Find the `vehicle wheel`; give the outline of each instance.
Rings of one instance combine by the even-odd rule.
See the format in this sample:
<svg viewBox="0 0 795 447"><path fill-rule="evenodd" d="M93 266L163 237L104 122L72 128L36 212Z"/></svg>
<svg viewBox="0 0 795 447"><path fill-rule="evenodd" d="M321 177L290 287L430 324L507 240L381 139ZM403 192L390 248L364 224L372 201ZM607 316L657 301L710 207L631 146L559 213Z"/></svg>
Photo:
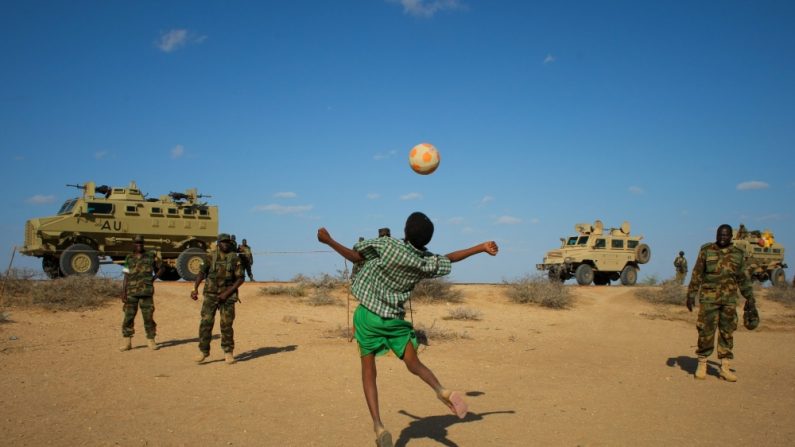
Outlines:
<svg viewBox="0 0 795 447"><path fill-rule="evenodd" d="M651 254L650 247L646 244L639 244L636 248L636 259L639 264L644 264L649 262Z"/></svg>
<svg viewBox="0 0 795 447"><path fill-rule="evenodd" d="M631 286L636 284L637 280L637 269L631 265L626 265L622 271L620 276L621 284L627 286Z"/></svg>
<svg viewBox="0 0 795 447"><path fill-rule="evenodd" d="M575 271L575 277L579 285L587 285L591 284L594 278L594 274L593 270L591 266L587 264L580 264Z"/></svg>
<svg viewBox="0 0 795 447"><path fill-rule="evenodd" d="M63 274L60 269L58 258L49 255L45 255L42 259L42 267L46 275L51 279L56 279L63 276Z"/></svg>
<svg viewBox="0 0 795 447"><path fill-rule="evenodd" d="M785 272L783 268L778 267L771 272L770 277L770 281L772 285L777 286L786 286L786 277Z"/></svg>
<svg viewBox="0 0 795 447"><path fill-rule="evenodd" d="M165 281L177 281L180 279L180 275L176 268L172 267L167 267L164 272L159 278L160 280Z"/></svg>
<svg viewBox="0 0 795 447"><path fill-rule="evenodd" d="M85 244L78 243L70 246L61 255L59 262L60 269L64 276L81 275L92 276L96 274L99 268L99 258L96 250Z"/></svg>
<svg viewBox="0 0 795 447"><path fill-rule="evenodd" d="M198 276L201 267L206 257L205 251L200 248L194 247L184 250L178 257L176 263L176 270L181 278L187 281L194 281Z"/></svg>
<svg viewBox="0 0 795 447"><path fill-rule="evenodd" d="M610 280L609 275L608 275L604 273L596 273L595 272L593 281L595 285L608 285L610 284Z"/></svg>

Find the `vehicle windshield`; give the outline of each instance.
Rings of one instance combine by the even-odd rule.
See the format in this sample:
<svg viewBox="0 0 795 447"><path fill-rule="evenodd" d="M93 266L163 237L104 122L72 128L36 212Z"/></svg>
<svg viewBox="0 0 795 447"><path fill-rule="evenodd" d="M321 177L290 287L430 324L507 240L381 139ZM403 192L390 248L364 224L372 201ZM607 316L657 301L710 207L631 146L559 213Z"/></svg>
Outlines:
<svg viewBox="0 0 795 447"><path fill-rule="evenodd" d="M78 199L70 199L65 202L64 203L60 209L57 214L59 215L66 214L70 213L75 204L77 200Z"/></svg>
<svg viewBox="0 0 795 447"><path fill-rule="evenodd" d="M586 245L588 240L589 236L571 236L573 237L569 237L566 244L567 246Z"/></svg>
<svg viewBox="0 0 795 447"><path fill-rule="evenodd" d="M567 245L571 246L576 245L578 237L577 236L573 236L569 238L567 242Z"/></svg>

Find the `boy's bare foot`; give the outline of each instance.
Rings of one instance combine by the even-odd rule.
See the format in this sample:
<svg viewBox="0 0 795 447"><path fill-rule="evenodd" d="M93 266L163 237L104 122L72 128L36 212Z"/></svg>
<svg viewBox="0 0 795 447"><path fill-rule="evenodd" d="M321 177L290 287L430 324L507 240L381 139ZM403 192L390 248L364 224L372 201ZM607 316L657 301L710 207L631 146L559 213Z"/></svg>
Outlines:
<svg viewBox="0 0 795 447"><path fill-rule="evenodd" d="M391 434L389 431L385 430L383 426L381 426L376 428L376 447L393 447L393 443Z"/></svg>
<svg viewBox="0 0 795 447"><path fill-rule="evenodd" d="M457 417L463 419L466 415L468 411L468 406L461 392L443 389L437 392L437 396Z"/></svg>

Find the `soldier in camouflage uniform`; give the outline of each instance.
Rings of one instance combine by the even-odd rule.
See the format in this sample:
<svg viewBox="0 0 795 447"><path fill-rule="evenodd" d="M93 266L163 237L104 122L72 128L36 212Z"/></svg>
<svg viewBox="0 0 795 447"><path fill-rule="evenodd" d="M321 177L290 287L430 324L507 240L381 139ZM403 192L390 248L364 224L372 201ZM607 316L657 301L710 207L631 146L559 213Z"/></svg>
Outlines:
<svg viewBox="0 0 795 447"><path fill-rule="evenodd" d="M244 269L250 280L250 281L254 281L252 272L253 258L251 247L247 245L247 240L243 239L241 244L238 248L238 252L242 260Z"/></svg>
<svg viewBox="0 0 795 447"><path fill-rule="evenodd" d="M691 280L688 288L686 306L692 312L697 295L699 299L699 310L697 326L698 332L698 365L695 375L695 379L705 379L707 371L707 358L712 354L715 344L715 330L719 331L718 348L718 357L721 361L720 377L731 382L737 381L737 377L730 369L729 363L733 356L733 333L736 329L738 320L736 309L738 295L742 295L746 300L746 308L756 308L751 281L746 272L743 252L732 245L732 227L724 224L717 229L716 242L703 245L700 249L697 260L691 275Z"/></svg>
<svg viewBox="0 0 795 447"><path fill-rule="evenodd" d="M153 299L154 291L153 281L155 277L163 274L165 267L155 253L145 251L143 237L139 235L134 237L134 252L125 258L124 279L122 297L124 316L122 326L123 344L119 347L121 351L131 350L131 339L134 334L134 321L139 307L140 307L146 333L148 346L154 350L158 349L156 341L156 324L153 318L155 308Z"/></svg>
<svg viewBox="0 0 795 447"><path fill-rule="evenodd" d="M199 330L199 347L200 353L196 358L196 363L201 363L209 356L210 346L216 311L220 313L221 346L223 350L226 363L231 364L235 363L233 352L234 348L234 339L233 324L235 316L235 304L238 300L237 290L244 281L243 270L240 260L236 252L232 250L232 244L231 237L227 234L219 234L217 249L211 253L203 264L195 282L194 289L190 295L193 300L198 300L198 288L202 281L206 280L204 289Z"/></svg>
<svg viewBox="0 0 795 447"><path fill-rule="evenodd" d="M676 282L683 285L688 269L687 261L684 256L684 252L680 250L679 256L675 258L673 264L675 268L676 276Z"/></svg>

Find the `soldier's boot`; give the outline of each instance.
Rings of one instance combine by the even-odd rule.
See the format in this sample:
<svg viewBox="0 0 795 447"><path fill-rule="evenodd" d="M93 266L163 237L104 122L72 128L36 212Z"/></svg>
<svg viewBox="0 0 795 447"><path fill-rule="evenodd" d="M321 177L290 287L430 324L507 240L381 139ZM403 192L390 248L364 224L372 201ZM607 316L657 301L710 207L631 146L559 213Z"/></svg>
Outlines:
<svg viewBox="0 0 795 447"><path fill-rule="evenodd" d="M225 363L229 365L237 363L235 359L232 351L227 351L229 352L225 352L224 356L225 360Z"/></svg>
<svg viewBox="0 0 795 447"><path fill-rule="evenodd" d="M721 360L720 377L729 382L736 382L738 378L730 369L730 360L726 358Z"/></svg>
<svg viewBox="0 0 795 447"><path fill-rule="evenodd" d="M194 359L195 362L198 363L202 363L209 355L209 353L206 353L202 351L200 351L200 352Z"/></svg>
<svg viewBox="0 0 795 447"><path fill-rule="evenodd" d="M707 357L699 356L698 359L698 365L693 378L700 380L705 380L707 373Z"/></svg>
<svg viewBox="0 0 795 447"><path fill-rule="evenodd" d="M147 341L148 347L152 350L157 350L160 348L159 347L156 342L155 338L148 338Z"/></svg>
<svg viewBox="0 0 795 447"><path fill-rule="evenodd" d="M131 338L133 337L123 337L123 339L122 343L119 348L120 351L127 351L131 349L132 347L131 342Z"/></svg>

